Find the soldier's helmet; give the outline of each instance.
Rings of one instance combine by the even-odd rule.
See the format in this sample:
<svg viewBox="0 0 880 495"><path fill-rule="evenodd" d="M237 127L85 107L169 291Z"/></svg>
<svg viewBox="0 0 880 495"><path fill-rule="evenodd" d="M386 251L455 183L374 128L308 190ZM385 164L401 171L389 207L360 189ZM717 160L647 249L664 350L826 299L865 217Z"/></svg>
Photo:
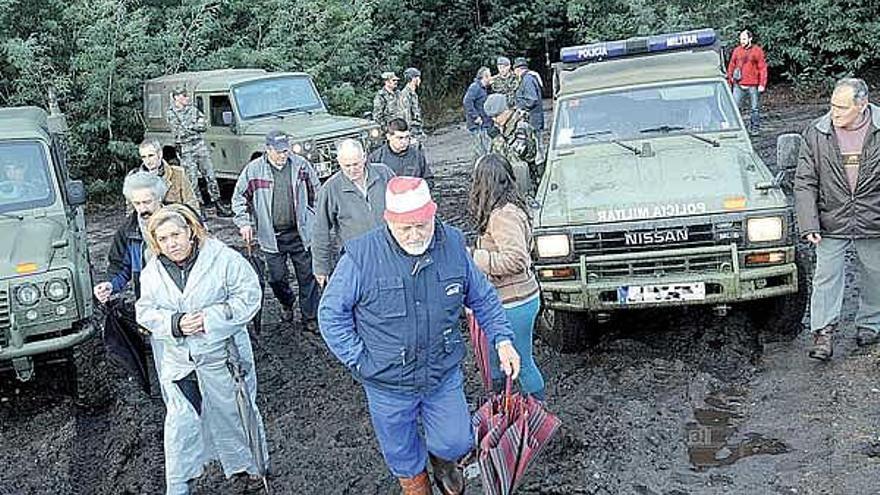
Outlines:
<svg viewBox="0 0 880 495"><path fill-rule="evenodd" d="M405 70L403 74L406 81L410 81L416 78L421 76L421 74L420 70L414 67L410 67Z"/></svg>
<svg viewBox="0 0 880 495"><path fill-rule="evenodd" d="M175 97L181 95L187 95L189 94L186 87L183 85L178 85L173 88L171 93L172 97Z"/></svg>
<svg viewBox="0 0 880 495"><path fill-rule="evenodd" d="M385 80L393 79L394 80L399 80L399 78L394 72L390 71L386 71L381 74L382 79Z"/></svg>

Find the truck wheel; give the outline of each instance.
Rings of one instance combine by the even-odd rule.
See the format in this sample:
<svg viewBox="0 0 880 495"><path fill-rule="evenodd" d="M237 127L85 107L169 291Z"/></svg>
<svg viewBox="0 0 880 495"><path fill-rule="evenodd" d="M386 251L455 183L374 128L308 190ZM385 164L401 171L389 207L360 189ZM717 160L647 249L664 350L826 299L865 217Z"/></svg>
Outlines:
<svg viewBox="0 0 880 495"><path fill-rule="evenodd" d="M764 300L752 303L748 310L748 315L752 325L758 331L788 336L796 336L804 329L803 321L808 302L809 286L809 269L810 265L807 253L799 249L797 257L798 285L798 292Z"/></svg>
<svg viewBox="0 0 880 495"><path fill-rule="evenodd" d="M77 406L81 409L88 411L96 411L106 408L112 399L112 389L113 371L107 361L102 340L98 338L92 338L68 351L69 360L68 365L68 380L70 380L70 390Z"/></svg>
<svg viewBox="0 0 880 495"><path fill-rule="evenodd" d="M543 322L538 325L542 327L542 337L553 348L562 353L576 353L585 350L588 344L589 323L591 319L588 313L562 311L545 309L542 313Z"/></svg>

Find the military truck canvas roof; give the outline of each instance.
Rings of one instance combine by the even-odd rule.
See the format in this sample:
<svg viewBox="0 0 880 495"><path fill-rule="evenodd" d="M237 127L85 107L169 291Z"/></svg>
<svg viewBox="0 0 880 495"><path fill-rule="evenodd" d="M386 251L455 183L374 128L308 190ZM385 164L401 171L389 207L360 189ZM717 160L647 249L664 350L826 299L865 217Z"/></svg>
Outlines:
<svg viewBox="0 0 880 495"><path fill-rule="evenodd" d="M183 72L147 80L144 87L159 86L171 89L177 86L184 85L189 91L210 92L222 92L227 91L235 84L265 77L272 77L286 75L299 75L304 76L308 74L296 72L268 72L262 69L222 69L209 71L189 72Z"/></svg>
<svg viewBox="0 0 880 495"><path fill-rule="evenodd" d="M26 107L18 107L4 108L0 109L0 138L33 138L46 136L47 114L43 109L37 107L30 106Z"/></svg>
<svg viewBox="0 0 880 495"><path fill-rule="evenodd" d="M658 82L722 76L720 60L718 54L713 51L702 51L698 52L681 52L605 61L600 63L586 65L570 71L561 71L559 96L601 89Z"/></svg>

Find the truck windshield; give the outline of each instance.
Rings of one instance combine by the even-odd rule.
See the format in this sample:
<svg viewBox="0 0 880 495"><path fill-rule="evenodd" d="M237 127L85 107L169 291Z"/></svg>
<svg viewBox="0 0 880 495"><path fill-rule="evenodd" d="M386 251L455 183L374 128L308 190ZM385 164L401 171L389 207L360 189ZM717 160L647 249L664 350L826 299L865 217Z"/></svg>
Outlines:
<svg viewBox="0 0 880 495"><path fill-rule="evenodd" d="M31 141L0 142L0 212L18 211L52 205L55 200L54 189L51 185L48 161L43 147L40 142Z"/></svg>
<svg viewBox="0 0 880 495"><path fill-rule="evenodd" d="M701 82L687 84L658 86L600 93L562 99L558 103L555 126L555 145L557 149L593 144L597 142L652 137L644 130L659 129L657 135L690 134L732 130L740 128L737 115L726 87L720 82Z"/></svg>
<svg viewBox="0 0 880 495"><path fill-rule="evenodd" d="M323 103L316 91L310 78L305 76L273 78L246 83L236 87L233 91L240 117L244 120L254 118L290 113L323 110Z"/></svg>

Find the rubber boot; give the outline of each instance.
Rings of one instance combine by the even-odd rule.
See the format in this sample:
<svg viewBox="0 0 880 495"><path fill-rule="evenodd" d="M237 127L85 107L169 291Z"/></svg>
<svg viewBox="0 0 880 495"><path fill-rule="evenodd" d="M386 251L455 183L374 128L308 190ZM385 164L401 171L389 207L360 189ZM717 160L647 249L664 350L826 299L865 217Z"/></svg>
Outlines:
<svg viewBox="0 0 880 495"><path fill-rule="evenodd" d="M815 359L823 361L827 361L831 359L833 355L833 343L834 327L829 325L813 333L813 345L809 353L809 357Z"/></svg>
<svg viewBox="0 0 880 495"><path fill-rule="evenodd" d="M432 493L427 473L423 471L422 473L410 478L397 478L402 489L402 495L431 495Z"/></svg>
<svg viewBox="0 0 880 495"><path fill-rule="evenodd" d="M463 495L465 487L465 482L462 471L458 467L456 461L447 461L430 454L430 459L433 469L433 473L435 484L443 495Z"/></svg>
<svg viewBox="0 0 880 495"><path fill-rule="evenodd" d="M856 342L859 347L864 347L873 345L880 341L880 333L872 329L864 327L858 327L857 329Z"/></svg>

